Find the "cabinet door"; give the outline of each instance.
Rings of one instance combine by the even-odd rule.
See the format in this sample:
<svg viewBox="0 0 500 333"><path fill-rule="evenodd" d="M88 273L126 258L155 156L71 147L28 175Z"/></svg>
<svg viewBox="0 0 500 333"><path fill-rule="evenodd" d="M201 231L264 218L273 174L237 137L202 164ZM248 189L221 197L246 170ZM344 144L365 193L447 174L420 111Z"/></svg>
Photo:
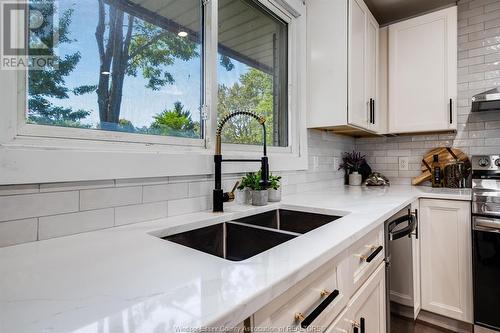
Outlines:
<svg viewBox="0 0 500 333"><path fill-rule="evenodd" d="M420 204L421 216L420 224L421 256L421 283L422 309L445 316L466 322L472 323L472 285L471 232L471 218L470 203L462 201L434 200L421 200Z"/></svg>
<svg viewBox="0 0 500 333"><path fill-rule="evenodd" d="M308 80L308 128L317 128L347 125L348 95L347 83L348 71L348 0L314 0L306 2L307 8Z"/></svg>
<svg viewBox="0 0 500 333"><path fill-rule="evenodd" d="M452 7L394 24L389 27L389 133L442 131L456 129L457 63L457 7Z"/></svg>
<svg viewBox="0 0 500 333"><path fill-rule="evenodd" d="M376 271L354 297L349 305L347 318L349 319L349 327L348 332L381 333L385 333L386 329L386 325L385 282L385 265L383 262ZM360 327L364 325L364 330Z"/></svg>
<svg viewBox="0 0 500 333"><path fill-rule="evenodd" d="M348 120L349 124L365 128L368 126L369 103L366 99L366 78L367 80L366 70L367 66L366 61L366 53L367 55L366 44L367 39L366 32L366 25L367 15L362 0L349 0L349 7L349 79Z"/></svg>
<svg viewBox="0 0 500 333"><path fill-rule="evenodd" d="M416 232L409 238L405 237L394 241L390 241L391 264L390 269L390 295L391 301L401 304L408 307L413 308L413 317L416 319L421 308L420 285L420 241L418 225ZM418 220L418 200L411 207L413 214L416 214Z"/></svg>

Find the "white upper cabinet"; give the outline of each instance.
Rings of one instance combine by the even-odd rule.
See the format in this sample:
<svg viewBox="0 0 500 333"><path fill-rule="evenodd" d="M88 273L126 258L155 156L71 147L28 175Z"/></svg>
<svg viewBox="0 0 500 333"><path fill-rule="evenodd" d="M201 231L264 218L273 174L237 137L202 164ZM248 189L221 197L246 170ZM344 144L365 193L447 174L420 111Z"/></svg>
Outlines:
<svg viewBox="0 0 500 333"><path fill-rule="evenodd" d="M308 64L308 128L328 128L341 130L360 129L371 131L377 131L379 127L377 122L378 60L379 25L362 0L311 0L307 3Z"/></svg>
<svg viewBox="0 0 500 333"><path fill-rule="evenodd" d="M389 133L444 131L457 130L457 121L456 103L457 97L457 10L456 6L394 24L389 26Z"/></svg>

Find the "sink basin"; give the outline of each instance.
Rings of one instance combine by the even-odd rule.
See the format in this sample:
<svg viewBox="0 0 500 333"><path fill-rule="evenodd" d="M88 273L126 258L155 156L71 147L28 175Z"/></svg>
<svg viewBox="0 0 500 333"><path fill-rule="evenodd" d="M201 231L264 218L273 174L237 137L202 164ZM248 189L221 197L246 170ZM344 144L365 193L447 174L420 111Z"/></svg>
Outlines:
<svg viewBox="0 0 500 333"><path fill-rule="evenodd" d="M195 249L206 253L233 261L239 261L247 259L294 238L298 236L298 234L276 231L258 227L244 225L239 223L235 223L227 222L185 232L165 237L163 239Z"/></svg>
<svg viewBox="0 0 500 333"><path fill-rule="evenodd" d="M233 221L214 225L164 237L162 239L169 241L222 258L233 261L245 260L299 236L336 220L341 216L328 215L296 211L280 209L246 217Z"/></svg>
<svg viewBox="0 0 500 333"><path fill-rule="evenodd" d="M235 221L251 225L255 225L270 228L302 234L309 232L324 225L332 222L342 217L340 216L319 214L306 212L279 209L277 210L267 212L242 218Z"/></svg>

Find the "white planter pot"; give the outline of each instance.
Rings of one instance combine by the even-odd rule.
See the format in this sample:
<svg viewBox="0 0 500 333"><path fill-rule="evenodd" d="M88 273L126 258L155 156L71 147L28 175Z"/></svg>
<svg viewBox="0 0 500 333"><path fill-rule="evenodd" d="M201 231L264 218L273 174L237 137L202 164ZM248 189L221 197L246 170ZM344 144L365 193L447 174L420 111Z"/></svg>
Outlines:
<svg viewBox="0 0 500 333"><path fill-rule="evenodd" d="M248 204L248 205L252 203L252 191L248 188L246 188L242 190L237 190L235 194L236 196L236 202L239 204Z"/></svg>
<svg viewBox="0 0 500 333"><path fill-rule="evenodd" d="M362 182L362 175L361 175L357 172L352 172L349 176L349 185L354 186L360 186Z"/></svg>
<svg viewBox="0 0 500 333"><path fill-rule="evenodd" d="M280 202L281 200L282 195L282 191L281 187L276 190L274 189L268 189L268 201L271 202Z"/></svg>
<svg viewBox="0 0 500 333"><path fill-rule="evenodd" d="M257 206L263 206L267 205L268 201L268 191L266 190L258 190L260 191L255 190L253 191L252 192L252 205Z"/></svg>

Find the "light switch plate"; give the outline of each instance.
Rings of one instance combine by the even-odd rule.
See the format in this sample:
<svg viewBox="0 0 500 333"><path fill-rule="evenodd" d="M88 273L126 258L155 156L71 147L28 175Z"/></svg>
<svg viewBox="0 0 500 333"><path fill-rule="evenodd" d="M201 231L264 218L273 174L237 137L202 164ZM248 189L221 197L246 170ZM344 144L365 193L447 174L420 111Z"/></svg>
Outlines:
<svg viewBox="0 0 500 333"><path fill-rule="evenodd" d="M399 171L408 171L409 169L409 158L407 157L399 157Z"/></svg>

